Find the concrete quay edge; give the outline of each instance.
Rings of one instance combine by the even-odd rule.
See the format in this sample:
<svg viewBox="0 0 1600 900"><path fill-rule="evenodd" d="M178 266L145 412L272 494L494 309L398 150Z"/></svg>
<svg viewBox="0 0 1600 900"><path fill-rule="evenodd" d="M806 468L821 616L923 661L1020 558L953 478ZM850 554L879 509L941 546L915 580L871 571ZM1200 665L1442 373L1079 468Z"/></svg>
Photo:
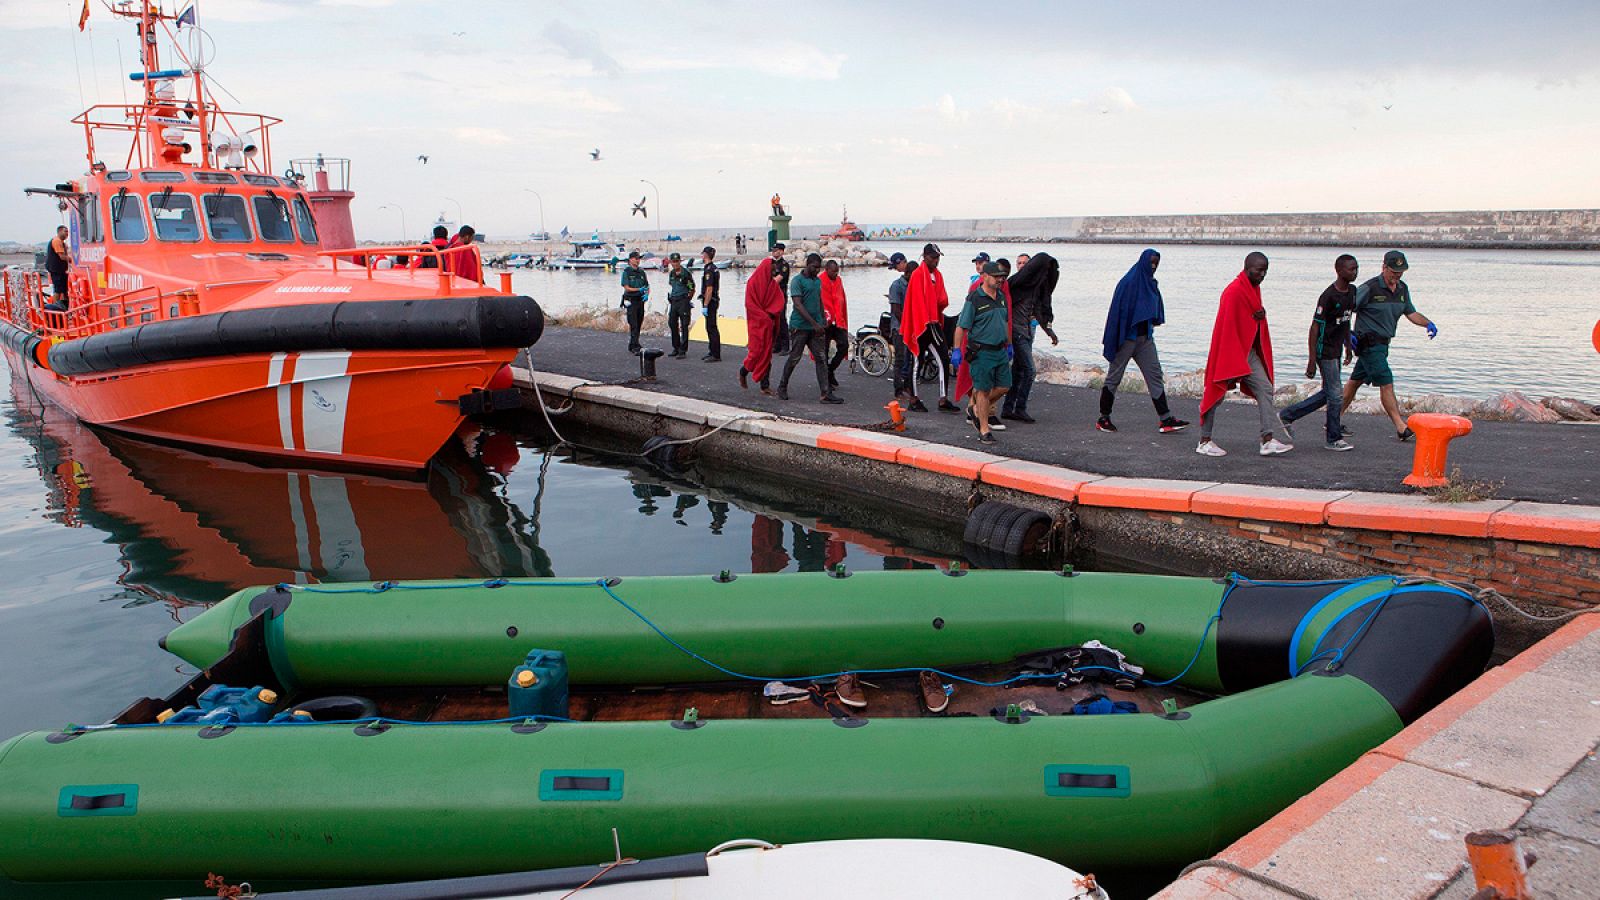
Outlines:
<svg viewBox="0 0 1600 900"><path fill-rule="evenodd" d="M718 427L775 440L924 470L1088 506L1213 515L1259 521L1491 539L1600 549L1600 507L1505 500L1441 504L1419 495L1296 488L1169 479L1106 476L882 432L809 422L724 404L616 385L596 385L571 376L515 368L516 384L555 394L679 420L704 427Z"/></svg>
<svg viewBox="0 0 1600 900"><path fill-rule="evenodd" d="M1572 772L1600 744L1600 615L1582 615L1503 665L1492 670L1289 807L1238 840L1215 857L1318 897L1424 898L1437 896L1466 870L1464 836L1471 831L1517 826L1533 805ZM1201 867L1155 895L1162 900L1283 897L1288 895L1241 875L1216 867Z"/></svg>

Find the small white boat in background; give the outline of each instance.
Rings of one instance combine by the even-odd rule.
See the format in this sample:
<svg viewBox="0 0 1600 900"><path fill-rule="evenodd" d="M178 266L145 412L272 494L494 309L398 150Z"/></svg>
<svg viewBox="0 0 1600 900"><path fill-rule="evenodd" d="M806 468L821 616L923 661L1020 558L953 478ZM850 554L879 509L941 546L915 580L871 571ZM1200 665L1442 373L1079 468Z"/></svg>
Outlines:
<svg viewBox="0 0 1600 900"><path fill-rule="evenodd" d="M861 839L775 845L756 840L733 840L700 854L533 872L261 895L257 897L302 900L450 900L469 897L508 900L558 900L578 894L585 900L948 900L1108 900L1093 877L1028 853L976 843L912 839Z"/></svg>
<svg viewBox="0 0 1600 900"><path fill-rule="evenodd" d="M613 266L617 261L621 247L595 238L571 241L572 250L567 256L546 261L546 267L552 269L603 269Z"/></svg>

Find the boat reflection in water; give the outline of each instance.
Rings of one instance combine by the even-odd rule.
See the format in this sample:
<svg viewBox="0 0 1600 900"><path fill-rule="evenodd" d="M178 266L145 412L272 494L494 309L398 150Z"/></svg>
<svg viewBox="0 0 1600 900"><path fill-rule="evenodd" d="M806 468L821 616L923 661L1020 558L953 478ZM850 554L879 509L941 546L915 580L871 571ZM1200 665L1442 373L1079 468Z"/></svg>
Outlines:
<svg viewBox="0 0 1600 900"><path fill-rule="evenodd" d="M211 603L248 584L412 579L425 577L544 576L552 574L551 560L537 544L537 524L504 497L504 480L522 453L510 434L469 429L434 459L419 481L364 474L272 469L93 430L52 407L41 407L14 378L11 426L33 444L48 491L46 516L62 525L102 530L121 551L123 598L133 605L160 601L176 607ZM541 460L540 492L549 457Z"/></svg>

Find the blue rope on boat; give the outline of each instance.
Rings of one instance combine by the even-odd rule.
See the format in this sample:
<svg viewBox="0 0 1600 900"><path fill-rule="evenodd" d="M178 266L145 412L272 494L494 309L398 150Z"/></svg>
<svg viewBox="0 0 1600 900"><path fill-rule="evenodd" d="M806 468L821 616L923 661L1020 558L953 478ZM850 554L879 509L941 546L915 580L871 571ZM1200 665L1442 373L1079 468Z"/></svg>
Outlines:
<svg viewBox="0 0 1600 900"><path fill-rule="evenodd" d="M168 724L156 722L132 723L121 723L103 726L70 726L63 730L69 733L113 729L174 728L185 726L199 728L231 726L241 728L264 727L304 727L312 725L336 726L348 725L353 726L381 724L418 726L521 724L531 722L553 722L581 724L580 720L550 715L534 714L484 720L435 720L431 721L409 720L380 716L346 720L316 720L301 722L233 722L216 725L201 722Z"/></svg>

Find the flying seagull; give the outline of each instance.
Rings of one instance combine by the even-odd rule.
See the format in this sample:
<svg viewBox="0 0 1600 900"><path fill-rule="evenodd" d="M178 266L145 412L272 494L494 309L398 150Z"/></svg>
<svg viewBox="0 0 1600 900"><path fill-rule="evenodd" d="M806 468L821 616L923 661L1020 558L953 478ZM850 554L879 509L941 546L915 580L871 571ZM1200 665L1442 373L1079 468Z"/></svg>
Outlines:
<svg viewBox="0 0 1600 900"><path fill-rule="evenodd" d="M1383 109L1387 111L1391 109L1393 104L1389 103L1390 104L1383 104Z"/></svg>
<svg viewBox="0 0 1600 900"><path fill-rule="evenodd" d="M645 205L646 203L646 197L642 196L640 201L633 205L630 217L634 214L640 214L647 218L648 218L648 213Z"/></svg>
<svg viewBox="0 0 1600 900"><path fill-rule="evenodd" d="M418 155L416 159L425 165L429 162L429 155Z"/></svg>
<svg viewBox="0 0 1600 900"><path fill-rule="evenodd" d="M596 148L590 152L591 161L600 161L601 157L601 153L600 149Z"/></svg>
<svg viewBox="0 0 1600 900"><path fill-rule="evenodd" d="M455 37L460 37L465 36L466 32L464 31L455 31L450 33Z"/></svg>

